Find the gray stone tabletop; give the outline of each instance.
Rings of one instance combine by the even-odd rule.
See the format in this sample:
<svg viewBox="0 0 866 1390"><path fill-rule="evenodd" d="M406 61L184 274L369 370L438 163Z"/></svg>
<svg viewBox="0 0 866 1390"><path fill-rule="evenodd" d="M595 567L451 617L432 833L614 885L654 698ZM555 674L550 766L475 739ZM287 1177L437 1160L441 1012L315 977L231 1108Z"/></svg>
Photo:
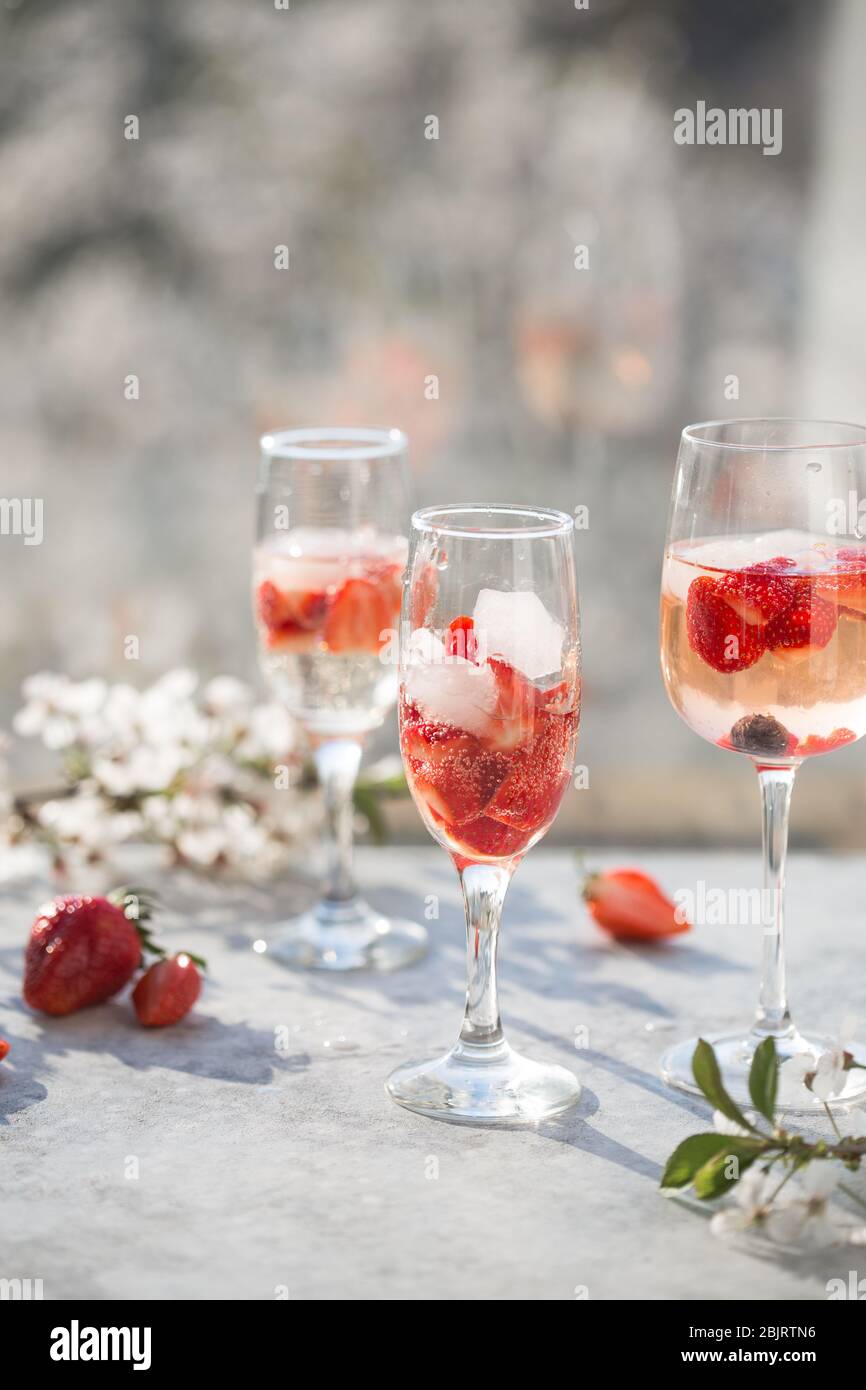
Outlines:
<svg viewBox="0 0 866 1390"><path fill-rule="evenodd" d="M662 948L617 948L589 921L580 903L572 856L539 848L520 867L507 902L501 953L503 1014L510 1040L530 1055L577 1068L585 1090L576 1112L533 1129L493 1130L437 1123L398 1109L385 1095L382 1081L396 1063L452 1044L462 1015L464 937L455 875L444 853L432 848L369 850L359 856L360 877L373 902L406 915L422 916L427 895L439 898L428 959L396 975L331 977L290 973L250 949L300 890L215 885L173 876L158 885L170 910L167 943L206 954L211 976L195 1014L173 1029L146 1031L137 1025L125 997L60 1021L34 1015L19 1000L21 948L46 884L6 884L0 914L0 1028L14 1048L0 1072L0 1277L42 1279L45 1299L296 1299L825 1299L827 1279L866 1273L866 1253L843 1248L814 1255L776 1254L756 1245L724 1245L711 1235L705 1213L658 1193L660 1169L675 1144L704 1123L703 1105L666 1088L658 1078L658 1055L676 1036L747 1022L755 1000L756 929L701 927ZM862 901L866 861L793 856L790 874L790 971L794 1009L801 1024L835 1026L864 1004ZM638 862L669 888L754 884L758 855L618 853L593 857L600 864Z"/></svg>

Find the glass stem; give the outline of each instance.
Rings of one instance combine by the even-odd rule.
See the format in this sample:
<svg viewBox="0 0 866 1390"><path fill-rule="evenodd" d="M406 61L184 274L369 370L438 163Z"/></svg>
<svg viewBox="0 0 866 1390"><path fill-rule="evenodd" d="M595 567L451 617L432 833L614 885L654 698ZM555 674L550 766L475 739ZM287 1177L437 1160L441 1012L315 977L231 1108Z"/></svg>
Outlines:
<svg viewBox="0 0 866 1390"><path fill-rule="evenodd" d="M354 899L357 891L353 875L353 827L354 813L353 790L360 764L362 752L361 743L351 739L340 739L321 743L314 749L313 758L319 781L324 793L327 828L329 839L329 861L323 893L323 905L338 906Z"/></svg>
<svg viewBox="0 0 866 1390"><path fill-rule="evenodd" d="M467 987L465 1013L458 1048L481 1056L485 1049L501 1051L505 1044L499 1013L496 970L499 930L502 908L514 868L483 864L470 864L459 870L466 915L467 945Z"/></svg>
<svg viewBox="0 0 866 1390"><path fill-rule="evenodd" d="M762 908L763 938L763 954L759 1005L752 1031L759 1039L769 1036L780 1038L790 1036L794 1031L787 1005L784 946L784 881L790 802L797 767L779 767L759 766L757 770L761 790L764 875L764 890Z"/></svg>

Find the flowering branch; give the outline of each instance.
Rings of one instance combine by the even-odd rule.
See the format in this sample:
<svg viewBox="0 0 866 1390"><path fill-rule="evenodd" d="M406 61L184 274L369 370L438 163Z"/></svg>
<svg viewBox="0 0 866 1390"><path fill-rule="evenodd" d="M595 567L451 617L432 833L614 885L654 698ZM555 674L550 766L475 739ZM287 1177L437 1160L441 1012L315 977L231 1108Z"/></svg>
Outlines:
<svg viewBox="0 0 866 1390"><path fill-rule="evenodd" d="M58 870L64 869L70 855L97 862L117 845L138 839L166 847L173 862L211 869L235 869L250 873L272 873L284 865L286 847L314 833L318 822L308 794L316 784L301 753L295 725L281 704L256 702L252 690L232 677L217 677L199 690L195 674L177 669L141 691L124 684L108 685L99 679L74 682L61 675L42 673L23 682L24 703L12 726L21 737L36 737L60 758L64 784L48 792L0 797L0 838L11 844L34 839L46 845ZM406 784L390 770L373 769L358 784L358 808L366 815L375 839L385 836L379 798L403 793Z"/></svg>
<svg viewBox="0 0 866 1390"><path fill-rule="evenodd" d="M668 1160L660 1184L665 1191L691 1187L700 1200L717 1199L736 1187L736 1205L726 1207L715 1215L711 1224L715 1234L726 1235L753 1226L759 1227L771 1238L785 1243L830 1244L844 1238L856 1244L866 1244L866 1227L841 1226L827 1205L836 1188L866 1207L860 1195L839 1184L840 1173L826 1166L833 1161L856 1173L866 1155L866 1115L856 1109L843 1118L844 1132L827 1103L827 1097L842 1090L846 1071L861 1067L847 1050L833 1050L817 1058L795 1058L784 1064L786 1070L794 1062L803 1085L820 1100L834 1128L835 1139L812 1139L783 1127L776 1117L777 1095L781 1070L773 1039L768 1037L756 1047L749 1074L749 1094L757 1114L745 1114L724 1088L714 1049L700 1038L691 1063L696 1084L714 1107L715 1130L694 1135L683 1141ZM800 1186L788 1183L801 1176Z"/></svg>

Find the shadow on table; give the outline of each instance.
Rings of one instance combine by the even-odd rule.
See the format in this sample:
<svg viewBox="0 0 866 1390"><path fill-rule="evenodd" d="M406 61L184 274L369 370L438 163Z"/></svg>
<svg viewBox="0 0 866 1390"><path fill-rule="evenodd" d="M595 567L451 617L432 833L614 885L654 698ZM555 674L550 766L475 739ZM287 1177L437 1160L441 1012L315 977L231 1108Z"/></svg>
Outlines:
<svg viewBox="0 0 866 1390"><path fill-rule="evenodd" d="M41 1078L50 1079L55 1073L54 1059L74 1054L109 1055L134 1070L162 1068L184 1074L259 1086L270 1082L277 1072L305 1070L312 1062L308 1054L300 1049L295 1055L276 1056L273 1031L256 1029L246 1023L226 1024L198 1012L169 1029L142 1029L134 1020L128 1005L111 1002L62 1018L52 1018L42 1025L38 1038L11 1037L14 1068L7 1064L0 1085L0 1125L12 1114L43 1101L49 1093ZM10 1010L34 1018L17 999Z"/></svg>

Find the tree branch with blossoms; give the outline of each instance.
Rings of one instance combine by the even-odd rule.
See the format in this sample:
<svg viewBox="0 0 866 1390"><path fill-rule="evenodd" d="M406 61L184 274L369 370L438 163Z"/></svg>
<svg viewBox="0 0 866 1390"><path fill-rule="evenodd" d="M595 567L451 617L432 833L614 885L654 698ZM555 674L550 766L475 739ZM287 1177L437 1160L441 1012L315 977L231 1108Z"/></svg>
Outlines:
<svg viewBox="0 0 866 1390"><path fill-rule="evenodd" d="M711 1229L723 1237L755 1227L772 1240L785 1245L825 1246L843 1241L866 1245L866 1226L843 1222L830 1200L837 1191L866 1209L866 1199L841 1182L841 1171L857 1173L866 1157L866 1114L857 1108L837 1117L827 1101L842 1092L848 1071L864 1068L845 1048L828 1050L817 1057L803 1053L780 1065L772 1037L767 1037L756 1047L749 1072L749 1095L757 1113L745 1113L725 1089L714 1050L707 1041L699 1039L693 1058L693 1075L700 1090L714 1108L714 1130L693 1135L682 1142L667 1161L660 1185L668 1193L690 1186L701 1201L716 1199L735 1189L735 1201L713 1215ZM833 1128L833 1138L812 1138L784 1127L776 1116L780 1075L790 1083L798 1083L822 1106Z"/></svg>
<svg viewBox="0 0 866 1390"><path fill-rule="evenodd" d="M300 745L296 726L281 704L257 701L250 687L230 676L217 677L201 687L193 671L173 670L143 690L95 679L74 682L64 675L41 672L23 683L24 704L12 721L16 735L36 738L60 760L63 784L50 790L13 794L0 788L0 837L8 846L36 840L47 847L59 872L77 858L93 864L127 842L141 841L164 846L171 861L205 869L227 869L258 877L284 868L287 848L309 839L320 823L312 792L316 782ZM384 835L381 799L405 793L403 780L389 767L371 769L358 783L357 805L377 839Z"/></svg>

